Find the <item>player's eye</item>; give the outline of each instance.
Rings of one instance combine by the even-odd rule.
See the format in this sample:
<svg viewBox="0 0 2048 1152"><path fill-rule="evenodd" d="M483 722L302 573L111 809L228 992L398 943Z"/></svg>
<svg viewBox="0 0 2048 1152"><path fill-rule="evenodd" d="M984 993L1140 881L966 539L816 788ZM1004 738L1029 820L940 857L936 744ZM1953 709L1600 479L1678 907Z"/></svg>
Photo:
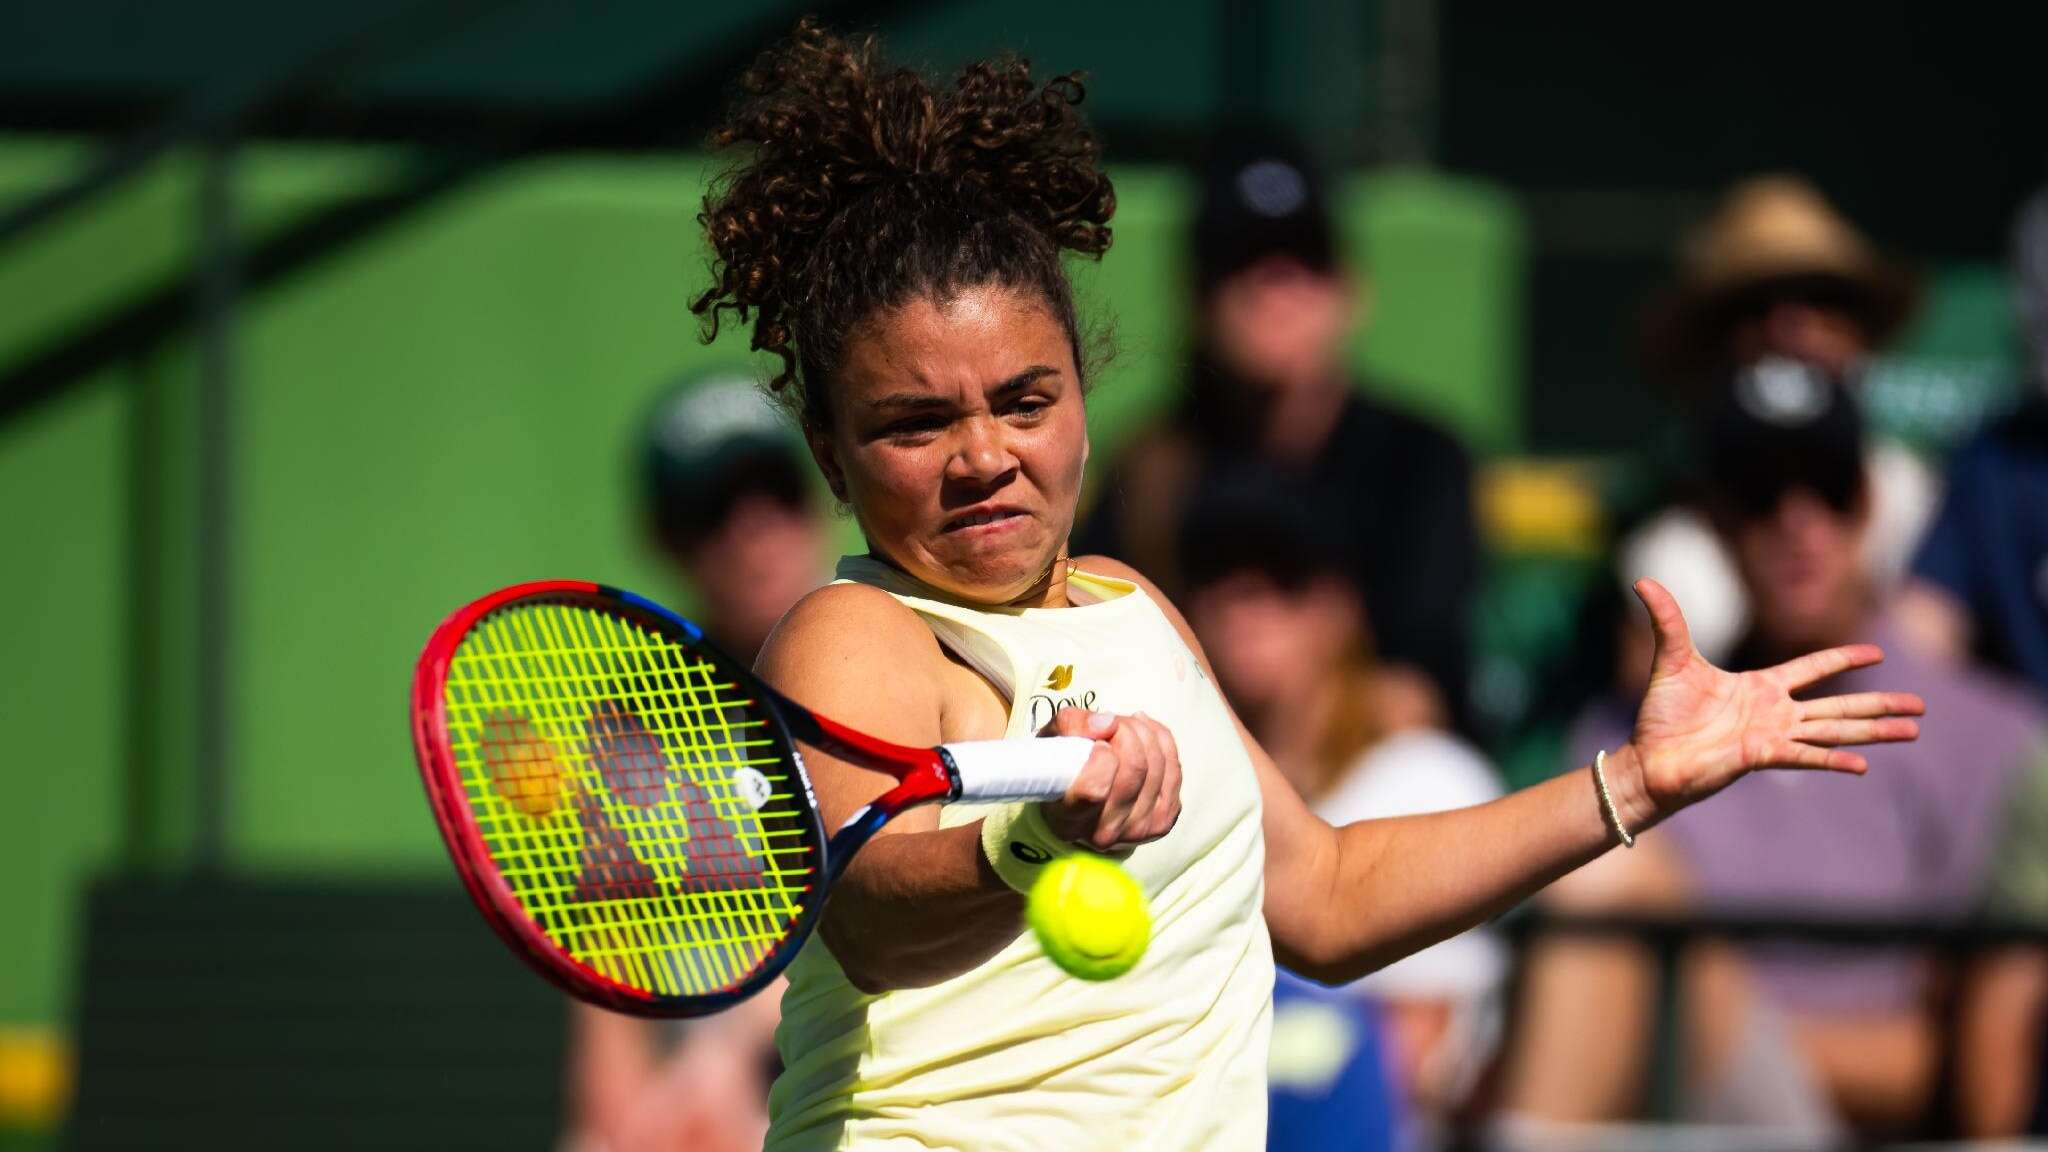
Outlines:
<svg viewBox="0 0 2048 1152"><path fill-rule="evenodd" d="M922 441L930 438L945 426L945 420L936 416L919 416L891 422L883 428L883 435L887 438L900 441Z"/></svg>

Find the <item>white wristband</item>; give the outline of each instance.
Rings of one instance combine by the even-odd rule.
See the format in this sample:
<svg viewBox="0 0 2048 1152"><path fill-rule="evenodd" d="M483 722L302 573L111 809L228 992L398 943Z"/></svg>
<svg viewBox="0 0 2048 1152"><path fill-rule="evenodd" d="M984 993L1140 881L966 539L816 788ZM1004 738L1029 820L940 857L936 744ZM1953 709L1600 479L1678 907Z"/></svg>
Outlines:
<svg viewBox="0 0 2048 1152"><path fill-rule="evenodd" d="M982 851L994 870L1007 886L1021 893L1028 893L1043 868L1057 858L1074 853L1077 849L1056 835L1047 824L1038 802L1029 801L1001 806L984 817L981 835Z"/></svg>

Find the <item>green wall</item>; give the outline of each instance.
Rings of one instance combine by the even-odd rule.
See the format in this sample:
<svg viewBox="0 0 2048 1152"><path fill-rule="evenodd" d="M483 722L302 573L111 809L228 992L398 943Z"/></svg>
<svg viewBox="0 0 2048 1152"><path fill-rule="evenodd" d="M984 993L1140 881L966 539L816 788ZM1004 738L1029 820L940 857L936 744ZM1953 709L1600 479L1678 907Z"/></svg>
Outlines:
<svg viewBox="0 0 2048 1152"><path fill-rule="evenodd" d="M75 869L110 860L118 833L127 687L122 638L125 624L126 516L118 447L125 439L129 412L110 381L101 381L71 402L0 430L0 540L6 541L7 560L0 567L0 600L11 607L0 631L0 732L0 779L5 781L7 829L0 839L0 1006L0 1024L41 1019L53 1013L73 925L68 913Z"/></svg>
<svg viewBox="0 0 2048 1152"><path fill-rule="evenodd" d="M527 165L466 189L245 304L237 330L229 866L248 872L444 873L413 770L405 727L406 681L418 644L443 613L491 586L546 575L591 576L688 603L635 535L626 449L649 393L691 368L746 361L739 339L704 348L685 303L704 266L693 220L704 168L690 159L561 158ZM0 571L0 601L16 607L0 672L7 743L0 766L28 820L0 842L0 908L11 942L0 950L0 1026L64 1018L74 899L85 876L109 866L186 867L192 846L196 563L195 360L180 339L0 429L0 537L15 544ZM1483 448L1512 444L1519 235L1513 204L1485 188L1414 174L1359 184L1343 199L1355 244L1380 266L1378 325L1358 348L1390 395L1446 417ZM94 316L189 260L194 167L174 160L107 200L0 254L0 364ZM1122 170L1117 242L1111 256L1078 276L1091 317L1113 324L1118 349L1090 404L1100 461L1171 394L1183 331L1182 227L1188 184L1177 172ZM235 178L244 226L257 237L313 207L384 185L401 158L363 150L259 147L244 155ZM60 178L88 155L68 141L0 140L0 201ZM1447 305L1482 284L1479 307Z"/></svg>

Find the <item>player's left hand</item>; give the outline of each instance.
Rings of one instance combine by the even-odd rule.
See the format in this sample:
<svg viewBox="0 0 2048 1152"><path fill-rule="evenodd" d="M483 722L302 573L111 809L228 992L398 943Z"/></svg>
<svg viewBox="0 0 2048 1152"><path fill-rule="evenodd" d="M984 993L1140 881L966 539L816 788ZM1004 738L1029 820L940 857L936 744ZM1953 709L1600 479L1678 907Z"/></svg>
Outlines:
<svg viewBox="0 0 2048 1152"><path fill-rule="evenodd" d="M1638 580L1634 589L1648 611L1656 644L1651 676L1631 740L1642 799L1650 810L1632 814L1643 825L1715 794L1753 769L1802 768L1861 774L1869 767L1864 757L1842 746L1915 740L1925 703L1918 695L1900 692L1869 692L1798 700L1793 694L1842 671L1879 664L1884 652L1873 644L1855 644L1818 651L1767 669L1734 674L1711 665L1695 648L1679 606L1667 590L1653 580Z"/></svg>
<svg viewBox="0 0 2048 1152"><path fill-rule="evenodd" d="M1065 799L1044 805L1047 824L1061 838L1103 852L1129 848L1161 838L1172 830L1180 813L1181 766L1176 742L1164 725L1142 713L1110 714L1069 707L1060 709L1046 729L1049 735L1084 736L1098 741L1098 747Z"/></svg>

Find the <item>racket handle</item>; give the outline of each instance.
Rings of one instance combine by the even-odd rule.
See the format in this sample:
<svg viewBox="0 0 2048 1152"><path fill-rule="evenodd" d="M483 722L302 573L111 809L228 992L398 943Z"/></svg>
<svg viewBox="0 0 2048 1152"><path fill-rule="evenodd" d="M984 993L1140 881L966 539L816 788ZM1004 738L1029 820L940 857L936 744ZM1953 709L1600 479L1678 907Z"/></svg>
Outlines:
<svg viewBox="0 0 2048 1152"><path fill-rule="evenodd" d="M969 741L941 745L940 750L959 784L956 799L963 802L985 802L1015 800L1049 800L1062 798L1078 776L1097 742L1081 737L1046 737L1029 739Z"/></svg>

